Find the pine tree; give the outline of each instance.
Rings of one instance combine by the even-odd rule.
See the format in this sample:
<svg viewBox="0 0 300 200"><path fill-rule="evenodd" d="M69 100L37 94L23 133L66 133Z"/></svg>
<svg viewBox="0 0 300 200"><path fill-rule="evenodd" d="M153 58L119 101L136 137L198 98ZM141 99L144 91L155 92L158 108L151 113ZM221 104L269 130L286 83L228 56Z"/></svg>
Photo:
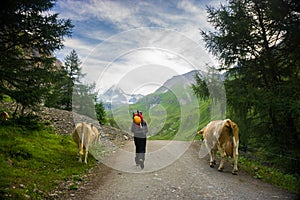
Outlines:
<svg viewBox="0 0 300 200"><path fill-rule="evenodd" d="M95 107L96 117L100 124L103 125L106 123L106 114L104 106L102 101L101 100L98 104L96 99L95 98L96 103Z"/></svg>
<svg viewBox="0 0 300 200"><path fill-rule="evenodd" d="M75 84L80 84L80 80L86 75L82 73L82 70L80 66L81 64L81 62L76 51L74 50L72 50L69 55L68 54L65 58L64 68L67 74L68 80L67 78L66 85L66 90L64 94L63 95L65 99L66 105L66 110L72 110L72 97L73 91Z"/></svg>
<svg viewBox="0 0 300 200"><path fill-rule="evenodd" d="M72 98L72 111L77 113L80 114L88 116L94 119L98 119L97 118L95 110L95 100L94 100L97 95L97 91L96 93L95 90L96 84L94 83L90 84L75 84L74 86Z"/></svg>
<svg viewBox="0 0 300 200"><path fill-rule="evenodd" d="M45 106L54 108L66 110L67 108L67 102L69 101L70 97L68 97L68 87L67 87L70 81L71 81L66 70L63 67L63 63L59 64L54 75L53 76L53 82L49 89L49 93L45 99Z"/></svg>
<svg viewBox="0 0 300 200"><path fill-rule="evenodd" d="M42 102L44 96L48 94L50 86L52 82L55 71L53 62L56 60L52 55L52 51L62 49L64 36L70 36L72 27L71 20L59 19L57 14L49 12L54 5L54 0L48 0L38 1L30 0L1 0L0 15L0 91L1 95L5 94L9 96L24 107L30 107Z"/></svg>
<svg viewBox="0 0 300 200"><path fill-rule="evenodd" d="M247 143L250 138L255 138L256 145L263 145L264 149L284 156L288 154L299 155L296 145L299 141L300 123L299 116L300 118L300 73L299 52L300 48L299 33L299 5L297 1L293 0L231 0L227 6L222 6L218 9L211 7L208 8L208 20L215 28L214 32L206 31L202 31L206 46L213 54L219 58L222 64L218 69L227 71L226 87L228 104L232 115L240 125L242 136L242 142Z"/></svg>

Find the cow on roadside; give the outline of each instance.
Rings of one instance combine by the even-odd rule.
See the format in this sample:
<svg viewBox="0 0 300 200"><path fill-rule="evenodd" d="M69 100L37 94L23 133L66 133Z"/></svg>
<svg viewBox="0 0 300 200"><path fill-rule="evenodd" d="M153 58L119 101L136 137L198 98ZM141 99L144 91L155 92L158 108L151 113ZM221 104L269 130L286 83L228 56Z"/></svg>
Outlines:
<svg viewBox="0 0 300 200"><path fill-rule="evenodd" d="M220 153L221 157L221 161L219 166L218 171L223 171L224 167L224 164L226 156L230 156L233 160L234 166L231 174L237 175L238 171L237 165L238 159L239 133L237 124L233 122L229 119L222 120L212 121L208 124L203 129L198 132L198 134L203 134L204 142L209 154L210 158L210 167L214 167L216 164L216 155L217 149Z"/></svg>
<svg viewBox="0 0 300 200"><path fill-rule="evenodd" d="M78 123L73 131L73 139L76 143L78 146L79 162L82 162L82 155L85 154L84 163L87 163L87 161L89 146L91 144L95 144L98 139L99 135L99 133L97 129L93 124L89 124L84 122L80 123Z"/></svg>

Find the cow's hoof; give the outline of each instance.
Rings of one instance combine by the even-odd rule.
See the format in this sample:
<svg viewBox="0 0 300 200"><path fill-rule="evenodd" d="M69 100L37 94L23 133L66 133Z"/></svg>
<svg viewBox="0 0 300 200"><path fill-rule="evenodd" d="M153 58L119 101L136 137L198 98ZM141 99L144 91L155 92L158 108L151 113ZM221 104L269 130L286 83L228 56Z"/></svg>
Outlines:
<svg viewBox="0 0 300 200"><path fill-rule="evenodd" d="M224 172L223 171L224 168L218 168L219 173L220 172Z"/></svg>
<svg viewBox="0 0 300 200"><path fill-rule="evenodd" d="M238 171L232 171L232 175L238 175Z"/></svg>
<svg viewBox="0 0 300 200"><path fill-rule="evenodd" d="M210 163L210 167L213 168L214 168L215 164L216 166L216 161L215 160L211 162Z"/></svg>

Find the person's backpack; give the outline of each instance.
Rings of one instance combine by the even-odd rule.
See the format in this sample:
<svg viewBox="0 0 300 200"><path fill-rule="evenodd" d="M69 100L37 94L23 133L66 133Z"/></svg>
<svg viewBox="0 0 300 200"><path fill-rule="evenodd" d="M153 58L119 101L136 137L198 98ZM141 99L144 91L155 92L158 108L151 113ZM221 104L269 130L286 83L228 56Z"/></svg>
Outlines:
<svg viewBox="0 0 300 200"><path fill-rule="evenodd" d="M135 124L140 125L142 121L140 117L140 116L137 115L133 117L133 120Z"/></svg>

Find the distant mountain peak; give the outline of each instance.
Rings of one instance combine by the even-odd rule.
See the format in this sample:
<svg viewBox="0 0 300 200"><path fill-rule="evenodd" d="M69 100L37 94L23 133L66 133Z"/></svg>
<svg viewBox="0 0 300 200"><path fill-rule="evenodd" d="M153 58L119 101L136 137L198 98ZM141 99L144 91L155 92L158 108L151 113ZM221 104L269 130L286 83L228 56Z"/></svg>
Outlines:
<svg viewBox="0 0 300 200"><path fill-rule="evenodd" d="M106 108L112 109L113 108L128 104L133 104L143 97L143 95L139 94L128 94L124 92L121 88L116 86L117 85L114 85L112 86L102 94L99 95L99 99L104 103L105 106L107 104ZM111 105L108 105L109 104Z"/></svg>
<svg viewBox="0 0 300 200"><path fill-rule="evenodd" d="M144 95L138 94L128 94L125 92L119 87L115 85L113 85L101 95L99 95L99 99L103 102L107 110L108 109L112 109L123 106L123 105L134 104L144 97ZM183 74L174 76L166 81L161 87L157 89L154 93L164 93L168 91L173 88L177 85L180 85L180 88L184 89L191 85L195 80L194 81L195 74L199 73L201 71L195 70Z"/></svg>

